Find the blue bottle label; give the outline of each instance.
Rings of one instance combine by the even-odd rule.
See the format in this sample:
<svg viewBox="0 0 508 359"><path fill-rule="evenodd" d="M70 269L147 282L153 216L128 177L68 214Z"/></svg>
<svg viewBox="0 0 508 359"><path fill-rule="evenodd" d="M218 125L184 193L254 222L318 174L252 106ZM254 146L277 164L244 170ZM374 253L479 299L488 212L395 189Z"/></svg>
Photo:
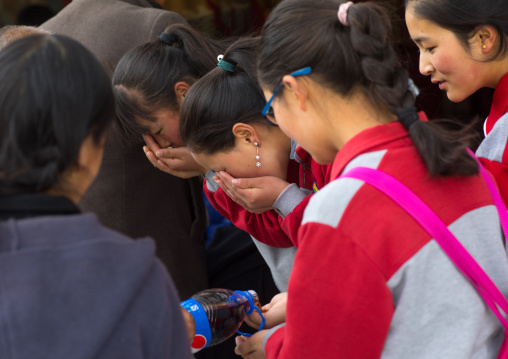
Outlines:
<svg viewBox="0 0 508 359"><path fill-rule="evenodd" d="M198 352L198 351L209 346L211 341L211 330L207 315L205 311L201 305L196 299L190 298L180 303L187 311L193 315L195 323L196 329L196 334L192 343L191 344L192 353Z"/></svg>

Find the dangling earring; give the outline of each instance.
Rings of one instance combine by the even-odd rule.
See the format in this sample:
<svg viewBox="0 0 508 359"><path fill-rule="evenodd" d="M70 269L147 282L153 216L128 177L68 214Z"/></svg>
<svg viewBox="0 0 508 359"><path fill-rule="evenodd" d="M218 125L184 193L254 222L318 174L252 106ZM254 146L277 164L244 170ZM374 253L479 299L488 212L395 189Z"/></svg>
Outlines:
<svg viewBox="0 0 508 359"><path fill-rule="evenodd" d="M259 151L258 143L256 142L254 142L254 144L256 147L256 166L259 167L261 166L261 164L259 160L260 160Z"/></svg>

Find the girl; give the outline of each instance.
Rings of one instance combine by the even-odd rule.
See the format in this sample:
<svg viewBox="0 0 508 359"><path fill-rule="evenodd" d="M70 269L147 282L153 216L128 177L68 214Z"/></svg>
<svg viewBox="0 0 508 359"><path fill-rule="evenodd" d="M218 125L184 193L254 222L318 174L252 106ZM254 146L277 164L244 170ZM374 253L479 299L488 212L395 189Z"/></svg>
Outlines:
<svg viewBox="0 0 508 359"><path fill-rule="evenodd" d="M408 89L407 72L397 65L395 53L389 43L389 18L379 5L372 3L346 4L339 0L284 0L270 15L263 29L258 58L258 75L267 100L271 105L280 128L305 148L320 163L332 163L332 178L360 166L380 169L401 181L427 203L466 247L506 295L508 291L508 263L498 216L488 189L465 145L457 134L447 132L435 123L420 121L413 106L414 97ZM420 225L392 200L378 190L360 180L341 178L331 182L312 197L306 209L298 237L299 248L296 256L287 294L286 325L257 333L249 339L239 339L236 351L246 358L302 358L495 358L503 338L503 330L499 322L470 283Z"/></svg>
<svg viewBox="0 0 508 359"><path fill-rule="evenodd" d="M0 353L26 358L45 356L57 359L72 358L192 358L189 348L189 341L175 287L162 263L154 256L154 241L146 239L134 241L101 225L94 214L80 213L77 204L96 176L101 163L107 130L114 116L114 101L109 78L100 64L91 53L76 41L62 35L30 35L12 43L0 51L0 230L1 236L0 261L2 296L0 303L2 317Z"/></svg>
<svg viewBox="0 0 508 359"><path fill-rule="evenodd" d="M217 55L224 52L224 42L219 43L211 42L188 27L181 25L173 25L166 30L157 41L140 46L129 53L120 61L113 77L114 92L117 102L117 113L124 129L134 139L142 134L149 145L145 149L148 158L160 169L169 173L184 177L207 173L206 169L196 163L182 144L178 131L181 104L188 91L198 79L211 69L216 73L224 70L217 67ZM294 252L293 242L303 211L296 211L283 221L281 216L289 213L309 193L301 191L295 184L286 193L293 193L292 205L280 208L280 215L272 211L272 204L283 189L290 184L285 181L279 181L278 192L274 192L273 184L268 187L271 193L267 204L263 204L256 211L271 210L263 215L253 215L230 199L222 189L218 191L214 180L209 177L208 185L212 184L213 193L205 187L205 192L215 207L220 209L221 214L232 219L234 224L255 237L254 242L270 267L276 284L280 290L286 290ZM250 61L250 82L245 80L242 75L238 76L253 96L250 111L254 105L257 119L272 128L258 113L264 104L264 99L254 76L254 63ZM301 171L308 188L312 188L313 180L310 169L311 165L310 156L300 152L305 166L308 162L309 168ZM285 135L288 149L277 171L278 176L285 178L288 166L291 142ZM243 52L252 59L255 53L256 40L241 40L248 42L243 45ZM252 172L248 177L270 174L267 157L259 171ZM291 161L293 182L298 182L298 163ZM250 97L242 96L242 101L238 103L237 113L246 114L244 101ZM291 249L279 251L256 240ZM231 110L228 106L219 116L227 116ZM320 188L325 183L319 180L317 184ZM230 178L227 173L222 173L223 178ZM203 133L204 129L200 128L198 132ZM232 134L230 127L226 130ZM244 206L248 206L245 202L241 202ZM242 94L243 89L237 93ZM234 174L247 174L240 172Z"/></svg>
<svg viewBox="0 0 508 359"><path fill-rule="evenodd" d="M446 0L437 2L424 0L405 0L406 22L410 35L420 50L420 71L423 75L430 76L433 83L438 84L440 89L446 92L449 99L454 102L461 102L482 87L495 88L492 106L484 126L485 138L476 153L484 166L492 173L496 180L504 201L508 204L508 152L507 148L508 130L508 49L508 9L504 0L489 1L488 6L484 3L472 0L460 1Z"/></svg>
<svg viewBox="0 0 508 359"><path fill-rule="evenodd" d="M184 178L199 176L204 170L194 162L186 149L182 145L177 132L180 106L188 90L194 82L216 66L216 56L224 51L233 40L227 39L220 41L213 40L201 35L187 25L176 24L169 27L156 40L139 46L130 51L119 61L113 76L114 93L117 104L117 114L128 141L137 142L142 134L148 146L143 149L154 166L165 172Z"/></svg>
<svg viewBox="0 0 508 359"><path fill-rule="evenodd" d="M310 197L313 184L321 188L326 182L328 167L317 164L276 126L259 113L265 104L264 96L257 82L255 70L255 52L259 38L246 38L238 41L227 50L219 62L219 66L201 79L190 89L182 105L179 132L182 140L190 151L196 162L209 170L206 176L205 192L214 206L237 226L244 229L264 243L279 247L291 246L298 230L303 210ZM228 192L235 191L234 187L226 188L226 178L239 177L244 178L261 177L265 180L261 188L251 188L250 192L259 191L265 193L265 197L257 202L257 211L263 214L252 213L245 209L248 205L238 198L243 191L238 190L238 194L231 194L238 204L231 200L222 189ZM284 230L285 235L277 235L280 225ZM216 181L223 185L219 192ZM300 176L303 182L297 184ZM271 210L275 208L278 214Z"/></svg>

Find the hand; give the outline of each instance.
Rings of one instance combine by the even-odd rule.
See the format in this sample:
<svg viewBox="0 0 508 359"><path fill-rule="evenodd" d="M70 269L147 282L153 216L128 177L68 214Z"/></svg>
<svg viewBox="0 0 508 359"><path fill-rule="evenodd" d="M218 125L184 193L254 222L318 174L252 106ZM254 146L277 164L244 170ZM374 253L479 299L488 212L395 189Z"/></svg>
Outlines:
<svg viewBox="0 0 508 359"><path fill-rule="evenodd" d="M217 183L231 199L252 213L261 213L273 208L273 204L286 187L291 184L275 176L268 176L253 178L234 178L226 172L220 171L214 179Z"/></svg>
<svg viewBox="0 0 508 359"><path fill-rule="evenodd" d="M235 351L236 354L241 356L246 359L264 359L265 357L263 350L263 340L266 330L262 330L254 334L250 337L241 336L237 336L235 339L236 344Z"/></svg>
<svg viewBox="0 0 508 359"><path fill-rule="evenodd" d="M206 169L197 164L186 147L172 148L174 147L160 148L159 146L150 135L143 135L146 145L143 149L148 159L155 167L164 172L184 179L201 175L206 173Z"/></svg>
<svg viewBox="0 0 508 359"><path fill-rule="evenodd" d="M181 307L181 309L184 319L187 329L189 339L191 343L193 342L195 335L196 331L194 318L191 313L188 312L185 308Z"/></svg>
<svg viewBox="0 0 508 359"><path fill-rule="evenodd" d="M273 297L270 303L262 307L263 315L265 319L265 323L264 328L269 329L274 327L285 322L286 318L287 296L287 292L283 292L278 294ZM253 313L245 317L245 321L250 327L258 329L260 325L262 320L258 312L255 309Z"/></svg>

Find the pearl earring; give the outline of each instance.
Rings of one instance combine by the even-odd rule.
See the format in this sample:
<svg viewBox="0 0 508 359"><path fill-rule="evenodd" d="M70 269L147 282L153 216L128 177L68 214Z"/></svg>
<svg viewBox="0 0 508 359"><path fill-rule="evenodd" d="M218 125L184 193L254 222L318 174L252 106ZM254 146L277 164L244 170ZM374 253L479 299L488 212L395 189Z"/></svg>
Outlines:
<svg viewBox="0 0 508 359"><path fill-rule="evenodd" d="M259 151L258 143L256 142L252 143L256 146L256 166L259 167L261 166L261 164L259 160L260 160Z"/></svg>

